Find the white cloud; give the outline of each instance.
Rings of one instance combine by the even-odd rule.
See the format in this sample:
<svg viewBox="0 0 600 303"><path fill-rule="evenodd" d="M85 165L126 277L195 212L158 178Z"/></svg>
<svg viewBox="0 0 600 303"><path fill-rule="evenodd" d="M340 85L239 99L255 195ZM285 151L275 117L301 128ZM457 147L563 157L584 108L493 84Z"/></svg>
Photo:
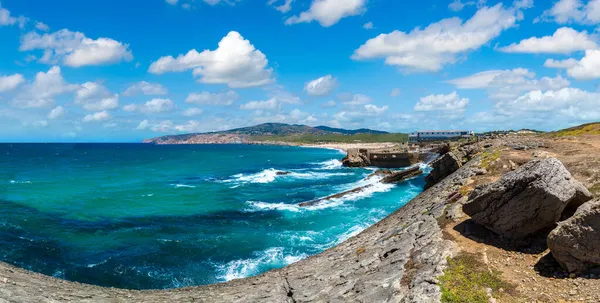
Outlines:
<svg viewBox="0 0 600 303"><path fill-rule="evenodd" d="M556 30L552 36L536 37L529 38L499 49L500 51L510 53L533 53L568 54L573 52L586 50L589 49L594 49L598 47L597 43L590 37L586 31L579 32L569 27L563 27Z"/></svg>
<svg viewBox="0 0 600 303"><path fill-rule="evenodd" d="M451 10L457 12L462 10L465 6L473 5L476 3L473 1L468 1L463 3L461 0L455 0L449 4L448 7Z"/></svg>
<svg viewBox="0 0 600 303"><path fill-rule="evenodd" d="M401 94L401 90L399 88L396 88L392 89L392 90L390 94L390 96L395 97L399 96Z"/></svg>
<svg viewBox="0 0 600 303"><path fill-rule="evenodd" d="M271 78L273 69L267 67L268 61L265 55L254 47L249 41L244 39L238 32L232 31L220 41L217 49L213 51L209 50L205 50L200 53L194 49L183 55L179 55L176 59L172 56L165 56L152 63L149 69L149 73L160 74L168 72L180 72L193 69L193 75L199 78L198 82L213 84L226 84L230 87L252 87L264 85L275 81Z"/></svg>
<svg viewBox="0 0 600 303"><path fill-rule="evenodd" d="M311 81L306 84L304 89L309 95L316 96L325 96L330 94L338 85L337 78L335 78L331 75L327 75Z"/></svg>
<svg viewBox="0 0 600 303"><path fill-rule="evenodd" d="M368 29L373 29L374 27L374 26L373 22L368 22L364 24L363 27L365 29L370 30Z"/></svg>
<svg viewBox="0 0 600 303"><path fill-rule="evenodd" d="M437 111L460 112L464 112L469 102L469 98L460 98L457 92L455 91L451 93L446 95L442 94L434 95L433 94L425 97L420 98L420 101L415 105L414 110L417 111Z"/></svg>
<svg viewBox="0 0 600 303"><path fill-rule="evenodd" d="M199 108L187 108L183 113L183 115L189 117L201 115L203 112L203 110Z"/></svg>
<svg viewBox="0 0 600 303"><path fill-rule="evenodd" d="M251 101L240 106L240 109L247 110L275 110L279 108L279 103L277 99L276 98L272 98L264 101Z"/></svg>
<svg viewBox="0 0 600 303"><path fill-rule="evenodd" d="M66 29L64 29L53 33L40 35L36 32L30 32L24 35L21 40L20 51L44 50L44 56L39 60L41 63L56 64L60 62L66 66L75 67L79 67L93 65L103 65L117 63L123 61L131 61L133 57L128 45L118 41L108 38L90 39L80 32L72 32Z"/></svg>
<svg viewBox="0 0 600 303"><path fill-rule="evenodd" d="M560 65L569 66L567 69L567 74L572 77L579 80L588 80L593 79L600 78L600 50L587 50L584 57L580 61L576 62L568 60L560 61Z"/></svg>
<svg viewBox="0 0 600 303"><path fill-rule="evenodd" d="M37 127L47 127L48 125L48 121L46 120L37 120L39 121L34 121L32 124L32 126Z"/></svg>
<svg viewBox="0 0 600 303"><path fill-rule="evenodd" d="M368 96L360 94L351 94L345 93L338 95L338 97L344 104L350 106L363 105L372 102L372 98Z"/></svg>
<svg viewBox="0 0 600 303"><path fill-rule="evenodd" d="M85 110L97 112L119 108L119 98L118 94L112 94L106 87L99 83L95 82L86 82L79 87L75 94L75 103L81 105Z"/></svg>
<svg viewBox="0 0 600 303"><path fill-rule="evenodd" d="M149 128L150 126L149 122L148 120L144 120L140 122L136 128L136 130L145 130Z"/></svg>
<svg viewBox="0 0 600 303"><path fill-rule="evenodd" d="M385 64L398 66L410 71L440 71L444 65L456 63L458 56L463 56L468 52L478 49L500 35L501 32L514 26L519 17L519 11L513 8L506 8L500 3L492 7L484 7L478 10L471 19L464 21L456 17L442 20L431 24L423 29L418 27L409 32L394 31L388 34L382 34L369 40L355 51L352 58L358 60L385 58Z"/></svg>
<svg viewBox="0 0 600 303"><path fill-rule="evenodd" d="M585 24L596 24L600 22L600 0L590 0L585 4L580 0L559 0L548 10L544 11L541 17L536 19L535 21L553 21L560 24L576 23Z"/></svg>
<svg viewBox="0 0 600 303"><path fill-rule="evenodd" d="M378 107L375 105L371 104L367 104L364 106L365 112L366 114L371 115L380 115L387 111L388 110L388 106Z"/></svg>
<svg viewBox="0 0 600 303"><path fill-rule="evenodd" d="M349 124L355 126L359 123L365 121L366 118L373 118L381 116L388 110L388 106L377 107L376 105L371 104L367 104L355 108L351 110L347 110L339 112L333 115L334 120L330 123L336 127L341 127L343 123L351 123Z"/></svg>
<svg viewBox="0 0 600 303"><path fill-rule="evenodd" d="M13 105L17 107L30 108L44 107L51 106L54 102L54 98L63 94L75 91L79 86L74 84L69 84L63 79L60 67L54 66L46 73L42 72L37 73L33 82L22 89L13 100Z"/></svg>
<svg viewBox="0 0 600 303"><path fill-rule="evenodd" d="M175 108L175 103L169 99L164 99L156 98L149 101L144 104L132 104L126 105L123 109L131 112L135 111L150 114L168 112Z"/></svg>
<svg viewBox="0 0 600 303"><path fill-rule="evenodd" d="M50 27L42 22L39 22L39 21L35 23L35 28L41 31L42 31L46 32L50 30Z"/></svg>
<svg viewBox="0 0 600 303"><path fill-rule="evenodd" d="M18 24L20 28L23 28L28 21L28 18L21 16L16 17L12 16L10 11L2 7L0 2L0 26L9 26L11 25Z"/></svg>
<svg viewBox="0 0 600 303"><path fill-rule="evenodd" d="M559 68L566 69L571 68L577 65L578 65L579 61L575 59L571 58L570 58L562 60L548 59L547 59L544 64L545 67L552 68Z"/></svg>
<svg viewBox="0 0 600 303"><path fill-rule="evenodd" d="M234 91L230 91L223 93L212 93L208 92L194 93L189 94L185 101L185 102L190 103L201 105L221 105L228 106L238 99L238 94Z"/></svg>
<svg viewBox="0 0 600 303"><path fill-rule="evenodd" d="M57 107L50 111L47 117L49 118L47 119L53 119L51 120L57 119L64 116L66 112L66 110L61 106L57 106Z"/></svg>
<svg viewBox="0 0 600 303"><path fill-rule="evenodd" d="M12 74L14 75L6 76L0 76L0 93L7 92L11 91L15 89L20 85L25 82L23 75L19 74Z"/></svg>
<svg viewBox="0 0 600 303"><path fill-rule="evenodd" d="M138 94L149 95L164 95L168 93L168 89L164 86L160 84L156 83L150 83L145 81L141 81L130 86L124 91L123 96L133 96Z"/></svg>
<svg viewBox="0 0 600 303"><path fill-rule="evenodd" d="M286 13L292 10L291 5L294 0L282 0L281 2L282 4L278 6L277 6L274 4L279 2L279 0L269 0L267 4L273 6L276 10L282 13Z"/></svg>
<svg viewBox="0 0 600 303"><path fill-rule="evenodd" d="M462 78L454 79L447 82L452 84L461 89L486 89L490 98L494 100L500 100L513 99L517 97L522 93L527 91L536 90L560 89L569 86L570 82L559 75L555 78L545 77L538 79L535 78L535 73L523 68L517 68L510 70L492 70L481 72Z"/></svg>
<svg viewBox="0 0 600 303"><path fill-rule="evenodd" d="M86 115L83 119L84 122L97 122L109 120L111 118L110 114L106 111L100 111L102 112L98 112L91 114Z"/></svg>
<svg viewBox="0 0 600 303"><path fill-rule="evenodd" d="M176 4L180 1L178 0L166 0L167 3L171 5L178 5Z"/></svg>
<svg viewBox="0 0 600 303"><path fill-rule="evenodd" d="M494 111L499 114L514 118L524 117L528 117L532 119L543 119L553 123L567 119L575 122L596 120L600 119L600 94L569 87L558 90L550 90L545 92L538 90L529 92L513 100L499 103L495 106Z"/></svg>
<svg viewBox="0 0 600 303"><path fill-rule="evenodd" d="M307 22L317 21L324 27L329 27L339 22L342 18L352 16L358 15L366 11L365 6L368 0L313 0L309 9L309 10L303 12L299 15L288 18L285 22L287 25Z"/></svg>

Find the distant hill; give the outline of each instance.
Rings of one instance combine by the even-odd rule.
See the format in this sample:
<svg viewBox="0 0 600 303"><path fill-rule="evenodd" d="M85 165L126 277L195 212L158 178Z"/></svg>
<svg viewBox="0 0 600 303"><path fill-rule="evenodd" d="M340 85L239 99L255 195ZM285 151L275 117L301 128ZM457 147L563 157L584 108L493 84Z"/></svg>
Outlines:
<svg viewBox="0 0 600 303"><path fill-rule="evenodd" d="M553 136L559 137L568 136L594 135L600 135L600 122L595 122L593 123L589 123L577 126L556 131L548 133L548 135Z"/></svg>
<svg viewBox="0 0 600 303"><path fill-rule="evenodd" d="M204 133L198 133L175 135L170 135L144 140L145 143L166 144L215 144L238 143L247 143L255 141L265 141L280 138L305 137L316 138L330 136L377 135L389 134L387 132L365 129L349 130L324 126L313 127L304 125L279 123L265 123L257 125L225 131Z"/></svg>
<svg viewBox="0 0 600 303"><path fill-rule="evenodd" d="M317 126L316 129L318 129L332 133L336 133L348 135L363 134L388 134L388 132L368 129L362 128L361 129L349 130L338 128L334 128L326 126Z"/></svg>

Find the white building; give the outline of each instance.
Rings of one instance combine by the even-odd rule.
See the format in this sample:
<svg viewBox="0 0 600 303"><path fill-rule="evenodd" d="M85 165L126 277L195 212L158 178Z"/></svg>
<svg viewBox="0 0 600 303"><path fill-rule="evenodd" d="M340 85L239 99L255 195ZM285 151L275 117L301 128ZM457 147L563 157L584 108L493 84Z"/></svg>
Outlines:
<svg viewBox="0 0 600 303"><path fill-rule="evenodd" d="M409 133L409 142L416 143L414 142L429 141L440 141L456 139L463 138L469 138L474 136L474 132L465 130L435 130L437 131L429 130L424 131L420 131Z"/></svg>

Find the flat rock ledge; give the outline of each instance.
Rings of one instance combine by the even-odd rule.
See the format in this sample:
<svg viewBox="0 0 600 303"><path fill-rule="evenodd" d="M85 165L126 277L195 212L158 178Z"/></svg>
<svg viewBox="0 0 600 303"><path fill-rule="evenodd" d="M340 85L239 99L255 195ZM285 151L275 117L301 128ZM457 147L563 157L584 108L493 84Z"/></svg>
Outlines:
<svg viewBox="0 0 600 303"><path fill-rule="evenodd" d="M437 219L443 215L448 198L474 174L475 164L471 161L457 171L423 193L386 218L357 235L335 247L286 267L270 271L258 276L213 285L167 290L139 291L99 287L61 280L24 270L0 262L0 302L204 302L425 302L440 302L441 295L436 278L442 274L448 257L454 255L458 249L452 241L444 239Z"/></svg>

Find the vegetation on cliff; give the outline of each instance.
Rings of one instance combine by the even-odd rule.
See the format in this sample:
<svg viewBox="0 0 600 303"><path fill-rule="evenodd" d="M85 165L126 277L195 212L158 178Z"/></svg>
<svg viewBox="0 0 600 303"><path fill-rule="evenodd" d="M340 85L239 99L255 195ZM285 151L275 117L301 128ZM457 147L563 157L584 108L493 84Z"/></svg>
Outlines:
<svg viewBox="0 0 600 303"><path fill-rule="evenodd" d="M597 123L590 123L577 126L549 133L550 136L557 137L575 136L590 135L600 135L600 123L596 122Z"/></svg>

